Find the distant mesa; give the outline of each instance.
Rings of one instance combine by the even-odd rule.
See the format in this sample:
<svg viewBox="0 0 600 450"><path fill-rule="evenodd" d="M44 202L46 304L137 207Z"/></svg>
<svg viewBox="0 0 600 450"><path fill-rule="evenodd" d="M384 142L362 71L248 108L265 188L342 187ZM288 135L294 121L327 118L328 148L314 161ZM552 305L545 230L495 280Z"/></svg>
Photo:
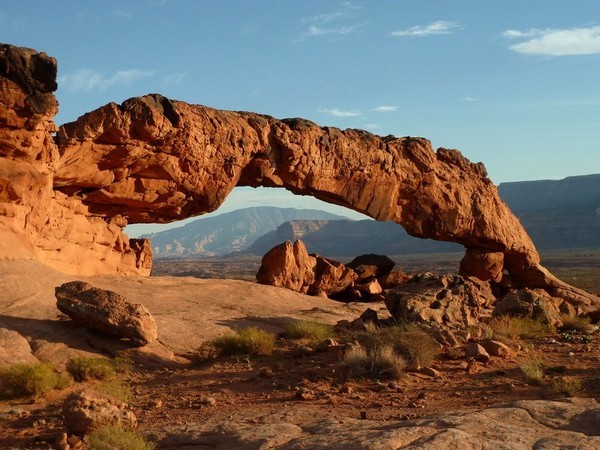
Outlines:
<svg viewBox="0 0 600 450"><path fill-rule="evenodd" d="M423 138L379 136L360 130L321 127L304 119L279 119L254 113L223 111L168 99L156 94L130 99L119 105L112 102L57 129L52 119L59 107L53 93L56 88L56 59L30 49L0 45L0 255L4 258L33 258L70 274L120 273L149 275L153 254L148 240L131 240L121 231L129 223L166 223L216 210L235 186L280 187L352 209L381 221L391 221L401 225L413 236L457 243L476 251L479 256L502 254L502 270L506 281L520 287L543 288L558 296L589 304L598 300L553 277L541 264L536 248L516 217L503 202L481 163L471 163L457 151L441 148L434 152L429 141Z"/></svg>

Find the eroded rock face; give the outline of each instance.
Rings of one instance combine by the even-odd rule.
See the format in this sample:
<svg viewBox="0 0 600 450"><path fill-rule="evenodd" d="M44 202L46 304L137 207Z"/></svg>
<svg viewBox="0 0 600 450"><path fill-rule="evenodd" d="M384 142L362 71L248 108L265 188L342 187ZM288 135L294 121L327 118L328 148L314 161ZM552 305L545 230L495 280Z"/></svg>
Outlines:
<svg viewBox="0 0 600 450"><path fill-rule="evenodd" d="M308 254L305 245L298 240L293 243L287 241L271 249L262 259L262 263L257 274L257 281L262 284L286 288L301 293L307 293L310 286L314 283L315 277L314 271L316 264L316 259Z"/></svg>
<svg viewBox="0 0 600 450"><path fill-rule="evenodd" d="M70 273L85 273L86 269L74 261L97 261L93 272L149 273L149 246L133 246L120 230L128 223L155 223L168 222L216 210L235 186L282 187L299 194L308 194L325 201L342 205L382 221L391 220L403 226L413 236L460 243L475 251L504 254L501 268L494 265L493 274L507 270L517 287L553 289L565 296L582 295L584 306L599 302L597 298L584 293L556 279L540 265L539 256L526 232L499 196L481 163L472 164L457 151L441 148L434 152L428 139L381 137L362 131L321 127L304 119L279 119L254 113L222 111L151 95L130 99L119 105L111 103L60 127L56 145L51 136L56 105L52 92L55 88L55 60L35 51L4 46L0 54L3 115L0 124L0 209L2 221L0 231L4 237L18 234L19 250ZM1 253L5 258L16 251L2 244ZM477 275L467 268L462 275Z"/></svg>
<svg viewBox="0 0 600 450"><path fill-rule="evenodd" d="M137 420L135 416L128 408L127 404L110 397L100 395L93 391L83 390L74 393L68 396L65 401L62 409L65 427L72 433L83 436L104 425L118 425L128 428L134 428L137 424Z"/></svg>
<svg viewBox="0 0 600 450"><path fill-rule="evenodd" d="M147 309L142 305L129 302L126 298L114 292L96 288L87 283L80 281L72 281L64 284L56 288L57 308L72 319L92 329L121 338L129 339L139 345L145 345L157 340L157 327L154 319Z"/></svg>
<svg viewBox="0 0 600 450"><path fill-rule="evenodd" d="M452 276L427 273L415 277L401 286L390 290L385 299L386 306L394 318L400 321L432 322L440 324L459 324L465 326L476 324L481 308L491 306L495 299L488 285L456 275Z"/></svg>
<svg viewBox="0 0 600 450"><path fill-rule="evenodd" d="M560 305L560 299L552 297L545 291L541 289L526 289L512 290L504 297L496 302L495 308L493 312L493 316L507 315L514 316L527 317L540 320L548 324L558 327L562 325Z"/></svg>

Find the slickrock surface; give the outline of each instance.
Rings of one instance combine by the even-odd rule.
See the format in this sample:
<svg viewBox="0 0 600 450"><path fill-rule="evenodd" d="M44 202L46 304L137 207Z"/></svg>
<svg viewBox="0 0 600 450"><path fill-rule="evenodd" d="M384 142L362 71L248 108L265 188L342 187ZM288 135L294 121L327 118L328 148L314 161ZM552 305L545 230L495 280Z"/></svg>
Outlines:
<svg viewBox="0 0 600 450"><path fill-rule="evenodd" d="M460 243L473 250L466 255L462 275L478 274L470 259L494 262L484 271L494 278L505 269L507 281L519 287L544 288L556 296L573 299L584 306L599 300L558 280L541 266L538 253L521 224L500 198L481 163L472 164L457 151L441 148L434 152L428 139L407 137L379 137L364 131L323 127L302 119L278 119L253 113L222 111L171 100L156 94L130 99L119 105L111 103L59 128L56 142L51 134L55 129L52 119L58 105L52 93L56 88L56 61L43 53L4 45L0 49L0 237L0 254L3 258L28 256L72 274L116 273L148 274L152 263L149 242L130 240L121 232L126 223L168 222L216 210L235 186L283 187L297 194L305 194L359 211L378 220L399 222L413 236Z"/></svg>

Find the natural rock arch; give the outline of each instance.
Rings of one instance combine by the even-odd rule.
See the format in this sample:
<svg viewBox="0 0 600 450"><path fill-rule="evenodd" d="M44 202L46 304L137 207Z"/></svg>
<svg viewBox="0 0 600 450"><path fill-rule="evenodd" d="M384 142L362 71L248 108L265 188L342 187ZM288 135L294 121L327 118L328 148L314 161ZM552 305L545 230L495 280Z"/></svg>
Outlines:
<svg viewBox="0 0 600 450"><path fill-rule="evenodd" d="M468 249L462 267L464 273L499 281L504 270L516 287L544 287L556 295L573 298L582 303L590 303L594 298L558 280L540 265L539 255L523 227L502 200L481 163L472 164L456 150L439 149L434 152L428 139L380 137L364 131L322 127L302 119L278 119L253 113L224 111L167 99L157 94L127 100L121 105L111 103L60 127L55 141L51 137L57 104L52 92L55 88L56 61L32 50L3 46L0 51L3 121L0 125L0 181L0 206L4 207L0 230L18 231L21 250L51 265L75 273L95 272L149 273L151 262L149 243L128 238L120 231L128 223L163 223L216 210L235 186L283 187L295 193L342 205L381 220L391 220L400 224L413 236L461 243ZM78 264L73 263L73 252L78 252Z"/></svg>

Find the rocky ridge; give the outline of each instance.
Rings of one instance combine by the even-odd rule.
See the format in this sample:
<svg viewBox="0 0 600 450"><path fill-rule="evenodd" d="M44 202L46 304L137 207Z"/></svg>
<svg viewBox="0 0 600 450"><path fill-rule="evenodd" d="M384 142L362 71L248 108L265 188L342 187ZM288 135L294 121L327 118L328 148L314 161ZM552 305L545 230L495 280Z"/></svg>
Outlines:
<svg viewBox="0 0 600 450"><path fill-rule="evenodd" d="M151 253L148 241L129 240L121 231L127 223L164 223L216 210L235 186L281 187L350 208L376 219L399 223L413 236L455 242L476 250L479 260L502 256L502 271L517 287L544 288L556 295L590 304L599 300L557 279L541 266L538 253L522 226L499 196L482 163L472 164L457 151L441 148L434 152L428 139L408 137L380 137L361 130L339 130L296 118L280 120L255 113L222 111L169 99L156 94L130 99L119 105L111 103L60 127L55 139L52 118L56 111L56 61L45 54L4 44L0 49L1 114L0 131L0 231L3 257L30 257L71 273L150 273Z"/></svg>

